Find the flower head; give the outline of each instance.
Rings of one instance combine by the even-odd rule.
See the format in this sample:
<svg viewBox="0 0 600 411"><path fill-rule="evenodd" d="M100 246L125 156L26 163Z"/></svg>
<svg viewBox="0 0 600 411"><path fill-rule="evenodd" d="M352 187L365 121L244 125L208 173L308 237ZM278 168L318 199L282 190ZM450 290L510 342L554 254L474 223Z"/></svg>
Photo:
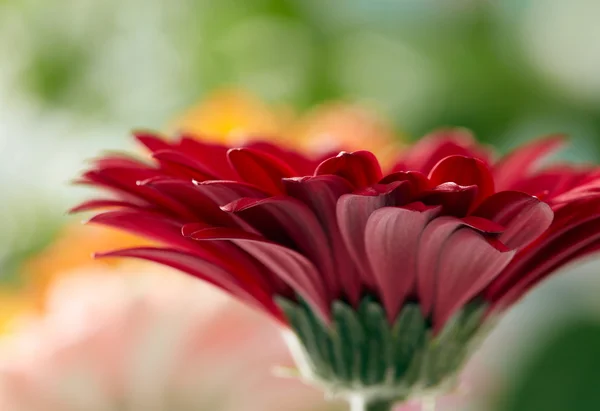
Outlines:
<svg viewBox="0 0 600 411"><path fill-rule="evenodd" d="M383 171L375 155L367 151L344 152L314 160L269 143L252 143L236 149L184 137L170 142L150 134L138 134L136 138L152 152L152 164L117 155L101 158L80 182L105 188L113 195L84 203L77 210L112 208L93 217L90 221L127 230L159 242L162 246L117 250L102 255L136 257L168 265L218 286L246 303L266 312L292 331L291 345L297 347L299 369L305 377L345 396L391 401L448 385L466 357L470 344L491 316L517 300L538 282L567 262L596 250L600 243L600 203L598 169L564 165L540 168L540 161L563 144L561 137L549 137L533 142L496 161L489 149L478 146L468 132L452 128L429 135L401 156L393 168Z"/></svg>

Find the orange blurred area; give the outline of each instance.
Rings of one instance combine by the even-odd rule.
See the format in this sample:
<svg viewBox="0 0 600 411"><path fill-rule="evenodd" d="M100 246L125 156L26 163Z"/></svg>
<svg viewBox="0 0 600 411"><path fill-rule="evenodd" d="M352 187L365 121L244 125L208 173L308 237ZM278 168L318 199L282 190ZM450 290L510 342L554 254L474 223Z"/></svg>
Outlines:
<svg viewBox="0 0 600 411"><path fill-rule="evenodd" d="M0 288L0 333L10 331L15 320L22 316L41 314L44 310L48 288L57 280L69 275L78 269L85 268L112 268L122 263L118 259L93 259L92 255L96 252L142 245L150 243L140 238L115 229L75 223L65 226L54 241L41 252L24 262L21 268L21 274L24 284L20 287L8 287ZM138 265L144 264L139 261Z"/></svg>

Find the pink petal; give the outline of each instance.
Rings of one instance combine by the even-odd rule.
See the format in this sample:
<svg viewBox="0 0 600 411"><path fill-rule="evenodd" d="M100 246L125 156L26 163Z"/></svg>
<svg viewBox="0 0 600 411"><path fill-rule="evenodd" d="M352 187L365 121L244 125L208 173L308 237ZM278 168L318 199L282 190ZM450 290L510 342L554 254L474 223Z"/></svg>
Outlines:
<svg viewBox="0 0 600 411"><path fill-rule="evenodd" d="M395 192L407 187L409 183L401 182L399 186L389 192L376 195L367 195L347 194L340 197L337 204L337 219L342 237L353 260L358 268L363 284L368 287L373 289L377 286L367 259L365 244L365 230L368 219L373 212L382 207L395 205Z"/></svg>
<svg viewBox="0 0 600 411"><path fill-rule="evenodd" d="M404 300L415 287L417 273L416 268L417 254L420 236L429 219L426 213L393 207L384 207L373 212L366 223L365 233L366 253L373 271L375 279L390 321L395 319Z"/></svg>
<svg viewBox="0 0 600 411"><path fill-rule="evenodd" d="M514 251L504 252L498 249L480 234L468 228L464 228L455 231L447 239L437 258L438 262L437 267L436 284L433 316L434 330L439 331L453 314L476 295L495 278L514 256Z"/></svg>
<svg viewBox="0 0 600 411"><path fill-rule="evenodd" d="M440 255L448 239L458 230L465 227L485 233L489 230L495 231L502 228L485 223L480 220L468 217L464 219L460 219L448 216L434 218L425 228L420 238L417 256L417 267L418 271L417 280L417 291L421 307L423 311L424 315L428 315L433 311L436 295L436 291L439 280L439 275L444 275L444 268L440 263Z"/></svg>

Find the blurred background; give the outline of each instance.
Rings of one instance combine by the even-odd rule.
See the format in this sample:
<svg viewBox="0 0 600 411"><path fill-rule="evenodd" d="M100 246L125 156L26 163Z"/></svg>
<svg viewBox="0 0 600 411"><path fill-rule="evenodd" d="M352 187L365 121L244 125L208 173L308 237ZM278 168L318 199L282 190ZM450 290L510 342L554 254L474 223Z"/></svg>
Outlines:
<svg viewBox="0 0 600 411"><path fill-rule="evenodd" d="M88 254L137 241L121 234L79 226L80 217L68 217L65 211L89 193L69 184L89 159L106 150L134 150L130 129L145 128L167 131L182 128L233 141L244 133L268 135L325 146L338 137L351 145L374 145L375 135L405 144L440 126L463 126L472 129L478 139L502 152L541 134L565 132L572 140L560 158L581 162L600 161L600 2L589 0L507 0L500 2L481 0L254 0L250 1L168 0L0 0L0 278L0 409L9 411L198 410L329 410L318 394L293 381L272 377L272 366L289 362L272 325L214 291L173 274L167 282L159 269L138 263L92 262ZM592 261L575 266L545 283L509 313L468 367L463 390L440 403L441 410L529 410L600 409L596 382L600 373L600 264ZM273 340L273 348L256 342Z"/></svg>

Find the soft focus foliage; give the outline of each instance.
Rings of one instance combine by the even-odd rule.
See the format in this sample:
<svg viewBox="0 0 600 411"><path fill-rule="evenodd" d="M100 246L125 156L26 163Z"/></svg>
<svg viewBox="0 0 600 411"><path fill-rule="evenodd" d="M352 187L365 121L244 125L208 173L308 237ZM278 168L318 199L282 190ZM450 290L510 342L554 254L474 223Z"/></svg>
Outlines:
<svg viewBox="0 0 600 411"><path fill-rule="evenodd" d="M551 411L557 411L569 409L586 410L596 409L600 403L600 394L597 388L596 383L600 366L600 320L582 319L565 326L559 327L549 339L541 345L539 352L526 361L524 368L524 373L511 383L511 388L499 401L499 410L506 411L517 411L539 409Z"/></svg>

